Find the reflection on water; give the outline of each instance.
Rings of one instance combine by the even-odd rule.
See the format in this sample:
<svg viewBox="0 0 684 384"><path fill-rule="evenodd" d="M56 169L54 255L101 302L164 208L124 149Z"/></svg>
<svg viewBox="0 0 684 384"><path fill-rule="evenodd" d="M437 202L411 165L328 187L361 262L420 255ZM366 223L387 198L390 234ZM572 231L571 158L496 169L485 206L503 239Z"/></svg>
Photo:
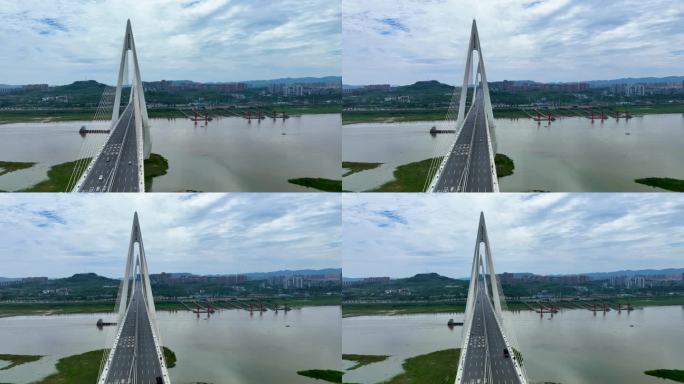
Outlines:
<svg viewBox="0 0 684 384"><path fill-rule="evenodd" d="M660 379L644 375L642 371L661 368L682 369L681 341L684 337L684 307L680 306L650 307L629 312L597 314L584 310L565 310L552 317L528 311L504 314L506 325L511 327L524 357L528 378L533 382L592 383L663 383ZM376 383L387 379L401 372L401 363L405 358L449 348L459 347L461 340L461 328L457 327L450 331L446 324L451 317L458 321L464 316L460 313L393 316L374 316L343 319L343 353L393 355L387 361L363 367L345 374L345 382ZM345 367L352 365L345 362Z"/></svg>
<svg viewBox="0 0 684 384"><path fill-rule="evenodd" d="M684 179L684 150L684 118L682 114L645 115L618 121L611 119L601 122L578 117L558 119L550 124L539 124L529 119L496 119L496 133L498 152L510 156L515 162L515 174L500 179L501 191L522 192L534 190L563 192L586 191L654 191L653 188L635 183L634 179L646 177L670 177ZM357 191L370 189L393 179L392 173L396 166L445 154L452 142L453 135L442 134L433 137L427 133L431 126L447 128L443 122L381 123L343 125L343 161L384 162L380 168L355 174L343 179L344 189Z"/></svg>
<svg viewBox="0 0 684 384"><path fill-rule="evenodd" d="M341 345L340 336L340 308L336 306L323 307L306 307L277 315L272 311L251 315L245 310L225 310L216 313L209 318L205 315L198 317L187 311L157 313L163 343L175 352L178 360L176 367L169 370L173 382L180 383L198 382L217 383L313 383L312 379L297 375L297 370L316 369L339 369ZM105 347L115 327L106 327L100 332L94 323L106 314L12 317L0 319L0 353L25 354L38 354L47 356L37 362L22 365L6 371L0 371L0 382L27 383L37 380L55 371L54 365L59 358Z"/></svg>
<svg viewBox="0 0 684 384"><path fill-rule="evenodd" d="M194 123L186 119L151 119L152 151L165 157L169 162L168 174L154 179L152 190L170 192L190 190L209 191L299 191L307 189L287 182L288 178L315 177L340 179L340 129L341 119L339 113L295 116L283 121L270 119L249 122L241 118L222 118L213 120L205 126L204 122ZM81 126L90 122L59 122L55 123L24 123L0 125L0 160L39 162L32 168L0 176L0 190L15 190L28 187L44 179L50 166L77 159L83 138L77 133ZM105 135L89 135L88 140L103 142Z"/></svg>

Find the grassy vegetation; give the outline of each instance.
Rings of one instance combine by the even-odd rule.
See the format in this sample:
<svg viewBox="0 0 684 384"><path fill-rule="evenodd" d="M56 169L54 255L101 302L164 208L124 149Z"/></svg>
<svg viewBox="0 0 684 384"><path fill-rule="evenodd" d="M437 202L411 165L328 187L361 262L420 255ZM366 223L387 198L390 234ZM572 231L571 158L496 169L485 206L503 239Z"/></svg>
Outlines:
<svg viewBox="0 0 684 384"><path fill-rule="evenodd" d="M393 173L395 179L380 186L370 191L373 192L424 192L425 180L434 176L434 170L429 176L430 167L433 161L438 164L442 161L442 157L438 157L433 159L427 159L398 166ZM495 158L495 162L497 169L497 174L499 178L513 174L514 165L512 159L502 154L496 154ZM373 163L351 163L354 164L375 164Z"/></svg>
<svg viewBox="0 0 684 384"><path fill-rule="evenodd" d="M367 123L384 123L401 122L424 121L433 121L444 120L446 115L446 110L427 110L425 111L344 111L342 114L342 120L343 124ZM426 127L426 132L430 128Z"/></svg>
<svg viewBox="0 0 684 384"><path fill-rule="evenodd" d="M395 179L380 186L371 192L420 192L424 191L426 179L431 179L435 173L429 174L430 167L433 161L438 164L442 159L442 157L438 157L433 159L428 159L398 166L393 174Z"/></svg>
<svg viewBox="0 0 684 384"><path fill-rule="evenodd" d="M460 349L447 349L413 357L405 360L402 366L405 372L400 374L385 382L387 384L450 384L455 381L457 370L457 364L460 354Z"/></svg>
<svg viewBox="0 0 684 384"><path fill-rule="evenodd" d="M388 303L342 304L343 317L386 315L422 314L429 313L459 313L465 311L465 305L460 303L416 303L407 302L403 303ZM663 297L619 299L622 303L626 302L635 307L663 306L676 305L684 305L684 296L667 296ZM531 310L528 306L521 302L509 301L506 306L510 310Z"/></svg>
<svg viewBox="0 0 684 384"><path fill-rule="evenodd" d="M654 370L651 370L643 372L648 375L664 379L667 379L679 382L684 382L684 370L672 369L658 369Z"/></svg>
<svg viewBox="0 0 684 384"><path fill-rule="evenodd" d="M349 354L343 354L342 357L343 360L354 361L358 363L348 369L349 370L353 370L369 364L383 361L387 359L390 355L371 355Z"/></svg>
<svg viewBox="0 0 684 384"><path fill-rule="evenodd" d="M47 173L48 179L40 182L20 192L66 192L68 184L75 166L81 159L69 162L63 163L52 166ZM146 190L150 190L153 178L159 176L166 174L168 167L168 161L160 155L152 153L149 159L145 160L145 186ZM77 180L82 174L82 170L75 177ZM89 162L91 158L84 159Z"/></svg>
<svg viewBox="0 0 684 384"><path fill-rule="evenodd" d="M67 186L71 177L73 170L77 163L84 159L81 159L52 166L47 172L48 179L40 182L31 187L21 191L22 192L66 192ZM81 171L76 175L76 179L80 178L83 171ZM91 158L86 158L85 160L89 162Z"/></svg>
<svg viewBox="0 0 684 384"><path fill-rule="evenodd" d="M388 110L366 111L344 111L342 115L343 124L368 123L384 123L401 122L424 121L435 121L444 120L446 116L446 109L440 109L410 110ZM629 106L609 107L610 110L618 110L622 112L628 112L635 115L679 113L684 113L684 104L657 104L655 105L637 105ZM500 108L493 110L494 118L529 118L529 115L522 110L517 108ZM557 116L568 116L573 117L577 116L577 110L561 110L551 112Z"/></svg>
<svg viewBox="0 0 684 384"><path fill-rule="evenodd" d="M144 160L144 173L145 191L151 191L153 179L155 177L161 176L166 174L168 169L168 161L162 156L158 154L152 153L148 159Z"/></svg>
<svg viewBox="0 0 684 384"><path fill-rule="evenodd" d="M433 313L441 313L464 312L465 308L465 304L447 303L408 303L396 303L390 304L386 303L372 304L342 304L343 317L382 315L401 315L410 314Z"/></svg>
<svg viewBox="0 0 684 384"><path fill-rule="evenodd" d="M295 179L289 179L288 182L294 184L323 191L332 192L342 192L342 180L334 180L322 178L297 178Z"/></svg>
<svg viewBox="0 0 684 384"><path fill-rule="evenodd" d="M300 375L308 377L318 380L322 380L334 383L342 383L342 378L343 372L334 370L328 370L314 369L312 370L304 370L296 372Z"/></svg>
<svg viewBox="0 0 684 384"><path fill-rule="evenodd" d="M105 313L112 312L114 308L114 302L65 302L61 303L57 302L53 303L0 303L0 317L32 315L71 314L80 313ZM341 300L339 296L317 296L308 298L276 299L280 303L284 302L293 307L318 306L340 305ZM156 309L160 311L165 310L174 311L187 309L179 301L155 301Z"/></svg>
<svg viewBox="0 0 684 384"><path fill-rule="evenodd" d="M285 301L288 305L296 307L311 306L322 306L341 305L341 299L339 295L332 295L328 296L324 296L305 298L280 299L277 301Z"/></svg>
<svg viewBox="0 0 684 384"><path fill-rule="evenodd" d="M638 183L671 191L680 192L684 192L684 180L679 179L669 178L649 177L651 178L646 178L636 179L635 182Z"/></svg>
<svg viewBox="0 0 684 384"><path fill-rule="evenodd" d="M4 354L0 354L0 361L5 361L11 363L4 367L0 368L0 370L8 370L14 367L19 365L36 361L43 357L40 355L22 355Z"/></svg>
<svg viewBox="0 0 684 384"><path fill-rule="evenodd" d="M83 121L91 121L95 113L95 109L87 108L70 108L68 109L56 109L13 111L4 111L0 112L0 124L35 122ZM292 115L301 114L316 114L341 113L341 106L338 104L324 104L320 105L310 105L270 106L266 105L265 108L272 108ZM186 118L177 108L156 108L147 110L150 118Z"/></svg>
<svg viewBox="0 0 684 384"><path fill-rule="evenodd" d="M498 179L506 176L512 175L515 167L512 159L505 155L497 153L495 156L495 163Z"/></svg>
<svg viewBox="0 0 684 384"><path fill-rule="evenodd" d="M373 169L379 167L382 163L358 162L354 162L342 161L342 168L349 170L341 176L344 177L360 172Z"/></svg>
<svg viewBox="0 0 684 384"><path fill-rule="evenodd" d="M164 358L167 365L167 368L172 368L175 366L177 359L175 354L172 350L167 347L164 346L163 349Z"/></svg>
<svg viewBox="0 0 684 384"><path fill-rule="evenodd" d="M31 162L14 162L0 161L0 176L12 172L23 169L30 168L37 163Z"/></svg>
<svg viewBox="0 0 684 384"><path fill-rule="evenodd" d="M37 384L89 384L97 381L101 360L105 350L96 350L81 354L60 358L56 365L57 373L48 376L37 382ZM174 367L176 361L174 352L164 346L164 352L168 368Z"/></svg>
<svg viewBox="0 0 684 384"><path fill-rule="evenodd" d="M37 382L37 384L61 384L65 383L74 384L89 384L97 381L100 364L104 350L96 350L81 354L60 358L56 365L57 372L48 376Z"/></svg>

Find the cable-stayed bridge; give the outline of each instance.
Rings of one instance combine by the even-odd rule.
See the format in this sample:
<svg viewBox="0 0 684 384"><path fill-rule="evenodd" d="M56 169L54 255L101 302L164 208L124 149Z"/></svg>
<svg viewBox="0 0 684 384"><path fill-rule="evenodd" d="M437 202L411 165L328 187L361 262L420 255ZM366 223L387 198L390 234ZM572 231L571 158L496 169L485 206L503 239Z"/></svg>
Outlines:
<svg viewBox="0 0 684 384"><path fill-rule="evenodd" d="M72 177L73 185L68 187L75 192L144 192L144 159L150 156L151 146L149 130L149 122L134 40L130 21L128 19L123 45L117 84L114 95L108 136L104 144L97 149L87 148L81 151L87 156L76 163ZM121 112L121 101L124 82L128 80L129 66L132 73L129 100ZM102 107L107 105L111 92L106 88L101 102L96 117Z"/></svg>
<svg viewBox="0 0 684 384"><path fill-rule="evenodd" d="M103 364L98 379L98 384L166 384L170 383L158 328L156 321L156 313L151 288L145 253L137 213L134 216L125 273L119 289L116 312L118 317L116 334L110 350L104 356Z"/></svg>
<svg viewBox="0 0 684 384"><path fill-rule="evenodd" d="M518 354L513 348L512 335L505 332L502 314L502 302L505 306L504 297L497 279L494 269L484 216L481 212L476 241L464 321L462 344L455 384L526 384L527 380Z"/></svg>
<svg viewBox="0 0 684 384"><path fill-rule="evenodd" d="M448 152L443 158L441 163L432 165L429 175L434 174L427 188L428 192L495 192L499 190L494 159L496 151L496 145L493 114L485 70L485 66L476 23L473 21L469 43L463 84L461 88L458 111L458 115L455 122L456 128L456 137ZM475 83L471 106L465 114L467 94L472 79ZM476 72L473 77L473 55L476 51L478 55L478 62ZM454 96L450 110L456 109Z"/></svg>

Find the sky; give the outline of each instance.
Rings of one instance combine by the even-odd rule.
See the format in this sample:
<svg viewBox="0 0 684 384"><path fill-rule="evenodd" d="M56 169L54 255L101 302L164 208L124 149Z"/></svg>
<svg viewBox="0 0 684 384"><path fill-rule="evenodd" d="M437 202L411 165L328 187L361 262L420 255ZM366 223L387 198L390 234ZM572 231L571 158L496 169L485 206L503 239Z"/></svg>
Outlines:
<svg viewBox="0 0 684 384"><path fill-rule="evenodd" d="M467 277L471 268L480 212L484 213L496 273L511 272L529 272L537 274L568 274L638 269L684 268L684 196L672 193L630 193L516 194L343 194L343 221L342 242L343 276L348 277L388 276L398 278L433 272L455 278Z"/></svg>
<svg viewBox="0 0 684 384"><path fill-rule="evenodd" d="M0 277L46 276L51 278L71 276L75 273L95 272L100 275L117 278L123 275L134 213L137 209L150 273L173 272L188 272L198 274L213 274L265 272L287 269L341 268L340 198L336 195L309 193L252 194L248 193L232 194L167 194L29 194L5 194L0 201Z"/></svg>
<svg viewBox="0 0 684 384"><path fill-rule="evenodd" d="M343 27L343 75L345 84L409 84L422 80L437 80L450 84L462 82L472 21L476 18L488 81L531 80L545 82L561 82L655 76L684 76L684 1L678 0L461 0L380 0L374 1L344 0L342 4Z"/></svg>
<svg viewBox="0 0 684 384"><path fill-rule="evenodd" d="M95 80L108 84L115 84L127 18L131 20L143 81L168 80L231 81L313 76L339 76L341 72L341 39L340 2L325 0L155 0L23 0L0 2L0 83L11 84L46 83L53 85L67 84L77 80Z"/></svg>

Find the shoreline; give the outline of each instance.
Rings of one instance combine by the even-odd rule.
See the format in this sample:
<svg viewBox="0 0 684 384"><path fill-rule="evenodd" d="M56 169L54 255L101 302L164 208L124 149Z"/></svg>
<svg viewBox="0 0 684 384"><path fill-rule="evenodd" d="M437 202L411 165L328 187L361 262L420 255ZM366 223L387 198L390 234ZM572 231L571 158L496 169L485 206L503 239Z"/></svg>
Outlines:
<svg viewBox="0 0 684 384"><path fill-rule="evenodd" d="M387 111L367 112L348 112L342 111L342 126L368 123L381 124L401 123L410 122L438 122L445 121L446 111L427 111L423 113L407 112L409 113L396 112L396 114ZM629 112L635 114L632 118L650 115L678 114L684 114L684 106L656 105L658 106L652 106L653 110L644 109L649 107L630 107L624 109ZM530 116L520 111L507 111L498 113L495 109L494 114L495 119L526 119L533 120ZM557 115L560 118L580 118L583 116L562 114ZM615 117L609 117L611 120Z"/></svg>
<svg viewBox="0 0 684 384"><path fill-rule="evenodd" d="M32 110L30 111L0 111L0 125L19 123L45 123L68 122L91 122L95 111L87 110ZM334 108L328 105L320 106L302 106L278 107L267 106L264 108L276 108L292 115L341 114L341 108ZM177 109L148 109L150 119L188 119ZM215 119L229 118L234 116L211 116Z"/></svg>
<svg viewBox="0 0 684 384"><path fill-rule="evenodd" d="M447 304L443 303L427 304L423 303L411 304L348 304L342 303L342 318L381 316L419 315L432 314L464 313L465 309L465 304ZM637 310L649 307L664 307L684 305L684 296L678 296L670 298L635 298L628 302ZM526 311L533 311L527 304L517 302L507 303L507 310L511 312ZM567 307L559 306L559 311L568 310L590 310L587 308ZM617 299L611 298L610 301Z"/></svg>
<svg viewBox="0 0 684 384"><path fill-rule="evenodd" d="M0 303L0 318L23 316L42 316L84 314L113 313L114 309L114 303L100 302L92 303L73 303L51 304L25 303ZM321 298L280 300L286 302L289 306L297 308L335 306L340 306L339 300L332 300L326 296ZM187 307L179 301L169 302L162 301L156 304L156 310L168 312L184 311L188 311ZM218 311L225 310L245 310L236 308L217 307ZM262 300L277 300L274 298L268 298Z"/></svg>

